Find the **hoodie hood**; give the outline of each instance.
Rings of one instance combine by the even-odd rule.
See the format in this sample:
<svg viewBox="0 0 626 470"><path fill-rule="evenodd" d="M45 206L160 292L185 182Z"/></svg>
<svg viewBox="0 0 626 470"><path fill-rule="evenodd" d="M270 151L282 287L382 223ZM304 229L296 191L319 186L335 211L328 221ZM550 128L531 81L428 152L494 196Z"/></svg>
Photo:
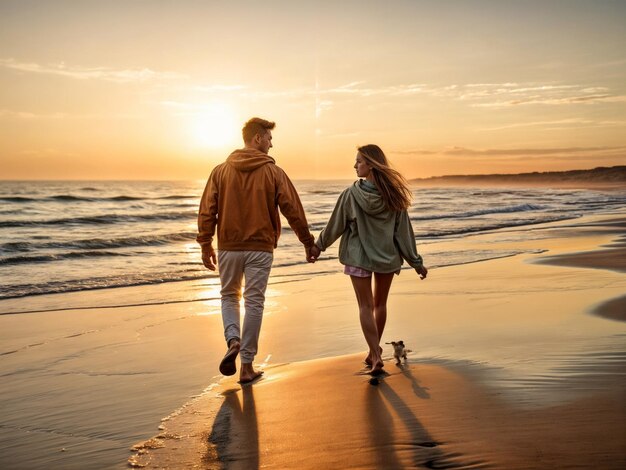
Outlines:
<svg viewBox="0 0 626 470"><path fill-rule="evenodd" d="M258 150L254 149L243 148L236 150L230 154L226 161L227 164L240 171L248 172L256 169L268 163L275 164L275 160L268 155Z"/></svg>
<svg viewBox="0 0 626 470"><path fill-rule="evenodd" d="M371 189L367 188L359 179L350 187L350 191L361 208L366 213L371 216L382 214L386 217L386 207L381 196L375 188Z"/></svg>

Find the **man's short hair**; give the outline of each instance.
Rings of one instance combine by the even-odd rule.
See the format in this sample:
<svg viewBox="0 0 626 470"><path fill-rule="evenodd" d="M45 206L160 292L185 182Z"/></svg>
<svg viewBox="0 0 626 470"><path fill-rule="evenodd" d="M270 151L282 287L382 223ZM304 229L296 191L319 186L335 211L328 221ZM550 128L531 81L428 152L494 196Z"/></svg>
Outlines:
<svg viewBox="0 0 626 470"><path fill-rule="evenodd" d="M242 129L243 139L245 143L251 142L256 134L265 134L268 130L272 130L275 126L275 122L268 121L257 117L253 117L247 121Z"/></svg>

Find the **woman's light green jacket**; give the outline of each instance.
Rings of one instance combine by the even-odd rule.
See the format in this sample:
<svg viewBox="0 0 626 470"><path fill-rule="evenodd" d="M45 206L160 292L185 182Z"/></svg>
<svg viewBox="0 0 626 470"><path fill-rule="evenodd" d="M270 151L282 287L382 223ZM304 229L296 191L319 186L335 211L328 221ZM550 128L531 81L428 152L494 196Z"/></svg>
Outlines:
<svg viewBox="0 0 626 470"><path fill-rule="evenodd" d="M382 273L399 272L404 260L413 268L417 269L423 265L422 257L417 252L414 233L407 210L397 212L387 209L380 195L374 185L368 181L359 180L342 192L326 226L315 243L323 252L340 237L339 260L342 264L359 267L370 271Z"/></svg>

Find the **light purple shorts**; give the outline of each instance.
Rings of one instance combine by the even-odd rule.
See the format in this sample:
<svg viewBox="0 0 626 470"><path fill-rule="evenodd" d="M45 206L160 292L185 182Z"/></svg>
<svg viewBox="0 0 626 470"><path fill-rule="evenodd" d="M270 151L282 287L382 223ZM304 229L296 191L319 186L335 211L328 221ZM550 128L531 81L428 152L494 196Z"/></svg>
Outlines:
<svg viewBox="0 0 626 470"><path fill-rule="evenodd" d="M352 276L365 278L370 277L372 276L372 272L361 268L348 265L345 265L344 270L344 274Z"/></svg>

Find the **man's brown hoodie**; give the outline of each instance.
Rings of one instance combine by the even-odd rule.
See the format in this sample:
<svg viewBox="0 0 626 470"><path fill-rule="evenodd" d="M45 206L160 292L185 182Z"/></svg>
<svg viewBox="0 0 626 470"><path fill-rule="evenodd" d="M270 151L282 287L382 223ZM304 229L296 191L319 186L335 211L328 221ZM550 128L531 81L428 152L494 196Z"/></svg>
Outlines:
<svg viewBox="0 0 626 470"><path fill-rule="evenodd" d="M259 150L244 148L233 152L225 162L215 167L210 175L202 197L198 219L199 232L197 240L205 251L211 247L217 225L218 249L237 251L261 251L272 252L277 245L281 230L278 207L304 246L311 247L314 243L314 238L310 232L300 199L292 183L284 171L276 165L273 158Z"/></svg>

